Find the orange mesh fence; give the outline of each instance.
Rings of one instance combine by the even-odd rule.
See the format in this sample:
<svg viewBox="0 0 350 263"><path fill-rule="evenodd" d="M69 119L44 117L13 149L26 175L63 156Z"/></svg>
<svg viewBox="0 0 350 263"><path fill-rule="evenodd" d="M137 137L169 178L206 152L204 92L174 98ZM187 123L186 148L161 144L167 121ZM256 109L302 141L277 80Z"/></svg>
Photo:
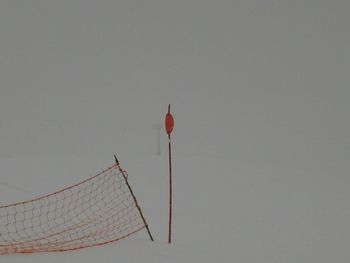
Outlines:
<svg viewBox="0 0 350 263"><path fill-rule="evenodd" d="M119 169L117 165L115 165L84 181L48 195L28 201L4 206L0 206L0 254L44 252L72 250L104 244L122 239L146 227L141 214L138 210L126 177Z"/></svg>

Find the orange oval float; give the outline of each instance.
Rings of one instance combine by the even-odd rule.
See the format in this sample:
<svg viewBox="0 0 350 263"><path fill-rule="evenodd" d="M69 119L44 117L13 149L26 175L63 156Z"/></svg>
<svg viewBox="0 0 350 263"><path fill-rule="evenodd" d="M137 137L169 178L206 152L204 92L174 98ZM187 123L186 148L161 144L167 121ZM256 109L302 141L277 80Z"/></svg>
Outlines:
<svg viewBox="0 0 350 263"><path fill-rule="evenodd" d="M169 134L173 131L174 125L174 119L170 112L170 104L168 108L168 113L166 114L165 121L165 128L168 135L171 135Z"/></svg>
<svg viewBox="0 0 350 263"><path fill-rule="evenodd" d="M165 121L165 125L167 134L169 134L173 131L174 125L174 120L173 116L169 113L167 113L166 116Z"/></svg>

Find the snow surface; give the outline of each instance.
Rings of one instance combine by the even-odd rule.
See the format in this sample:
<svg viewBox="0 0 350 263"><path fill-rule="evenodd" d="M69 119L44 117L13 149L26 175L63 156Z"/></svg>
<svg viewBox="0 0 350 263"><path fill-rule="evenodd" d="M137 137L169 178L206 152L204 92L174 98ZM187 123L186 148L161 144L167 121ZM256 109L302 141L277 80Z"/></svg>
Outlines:
<svg viewBox="0 0 350 263"><path fill-rule="evenodd" d="M167 195L166 156L158 156L138 158L134 156L120 156L123 166L129 171L129 179L138 198L156 240L151 243L145 230L124 240L109 245L72 252L1 256L0 262L115 262L237 262L290 262L294 261L306 262L314 260L325 263L335 257L346 259L348 253L346 248L349 241L349 198L347 178L335 180L328 174L304 172L252 165L234 160L229 162L218 159L197 157L184 159L175 154L174 175L174 230L173 245L166 244L167 232ZM86 175L92 175L97 164L105 167L113 162L113 156L58 156L54 158L41 157L10 160L2 160L1 165L6 172L2 179L31 192L26 192L5 187L8 191L1 191L2 198L6 197L8 202L14 201L20 197L24 199L55 190L65 184L78 181Z"/></svg>
<svg viewBox="0 0 350 263"><path fill-rule="evenodd" d="M339 0L328 1L310 0L302 1L246 0L242 1L178 0L150 1L78 0L61 1L39 0L0 1L0 204L19 201L45 194L93 175L113 163L113 153L117 154L123 167L128 170L130 180L156 240L151 243L145 231L114 244L72 252L0 256L0 263L30 262L197 262L322 263L350 261L350 124L349 120L350 106L350 45L350 2ZM174 231L173 244L167 245L167 142L162 126L168 103L172 103L175 125L173 136L174 164Z"/></svg>

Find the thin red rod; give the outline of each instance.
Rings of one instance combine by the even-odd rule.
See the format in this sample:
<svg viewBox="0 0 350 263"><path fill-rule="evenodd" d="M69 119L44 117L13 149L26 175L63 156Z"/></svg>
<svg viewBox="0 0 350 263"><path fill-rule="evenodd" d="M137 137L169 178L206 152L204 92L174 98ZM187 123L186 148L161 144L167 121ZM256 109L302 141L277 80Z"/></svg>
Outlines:
<svg viewBox="0 0 350 263"><path fill-rule="evenodd" d="M168 240L169 245L171 243L171 239L172 221L172 166L171 149L171 139L170 134L168 134L169 144L168 142L169 156L169 225Z"/></svg>
<svg viewBox="0 0 350 263"><path fill-rule="evenodd" d="M171 243L172 227L172 166L171 147L171 133L173 129L174 125L174 121L173 117L170 112L170 105L169 103L168 109L168 113L166 114L165 125L166 131L168 135L168 146L169 154L168 152L169 162L169 214L168 233L168 241L169 245Z"/></svg>

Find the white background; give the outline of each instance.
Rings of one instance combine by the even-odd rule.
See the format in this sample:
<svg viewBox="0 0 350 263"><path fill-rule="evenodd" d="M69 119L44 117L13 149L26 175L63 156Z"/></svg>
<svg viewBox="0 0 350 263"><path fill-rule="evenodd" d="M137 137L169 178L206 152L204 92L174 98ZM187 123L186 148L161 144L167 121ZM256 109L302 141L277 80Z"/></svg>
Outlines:
<svg viewBox="0 0 350 263"><path fill-rule="evenodd" d="M113 162L112 154L117 153L122 163L129 171L133 185L157 238L155 243L149 243L145 233L103 248L94 248L72 253L2 256L0 262L63 262L111 262L308 262L349 262L350 226L350 125L349 121L350 105L350 2L339 0L274 1L270 0L212 1L205 0L147 1L94 1L2 0L0 7L0 204L47 193L93 174ZM172 104L176 127L173 135L174 151L175 200L174 245L166 246L166 206L167 174L166 137L161 129L168 102Z"/></svg>

